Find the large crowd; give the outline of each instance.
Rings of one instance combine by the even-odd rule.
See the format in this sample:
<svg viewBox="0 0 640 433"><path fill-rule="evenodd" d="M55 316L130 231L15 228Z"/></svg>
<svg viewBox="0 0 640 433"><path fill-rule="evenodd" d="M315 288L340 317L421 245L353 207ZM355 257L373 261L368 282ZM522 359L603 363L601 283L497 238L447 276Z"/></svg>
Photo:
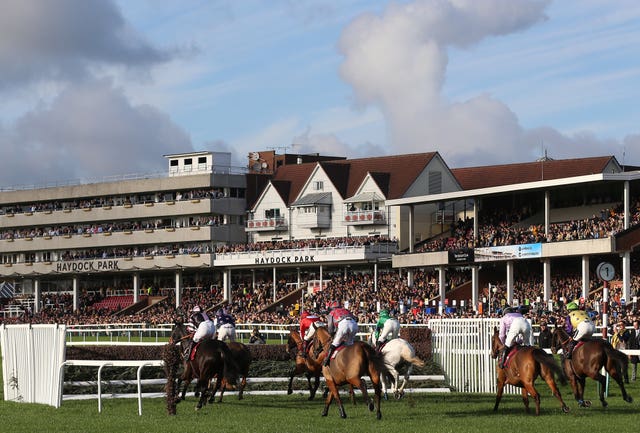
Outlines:
<svg viewBox="0 0 640 433"><path fill-rule="evenodd" d="M274 303L273 299L281 299L291 291L291 284L284 279L277 281L275 296L272 283L269 279L257 280L254 287L251 281L234 281L231 302L223 302L223 293L213 282L199 282L197 286L183 290L181 306L176 307L172 289L164 289L154 294L166 293L165 299L140 312L125 314L99 307L108 293L102 290L82 291L78 311L72 311L72 295L65 293L43 293L42 308L37 314L28 309L18 317L0 317L0 323L64 323L68 325L82 324L145 323L151 325L164 324L186 319L190 310L197 305L209 309L224 308L236 318L237 323L254 324L297 324L301 309L310 309L320 313L325 313L334 302L340 303L353 312L361 323L375 323L381 309L387 309L404 324L428 323L430 319L440 317L469 317L488 316L499 317L507 304L506 283L498 281L489 288L481 288L480 299L483 304L482 312L472 306L471 299L461 302L454 308L447 308L440 315L436 306L439 298L438 275L435 271L416 270L413 277L414 284L410 287L407 283L407 279L394 270L379 271L377 285L371 272L336 273L327 277L326 285L320 290L312 291L293 303ZM552 276L552 295L550 300L542 301L542 282L539 273L519 268L513 298L530 308L528 314L534 324L542 322L555 322L565 315L564 304L581 297L581 275L561 274ZM609 293L610 323L624 321L629 323L640 316L635 302L622 299L621 287L613 285ZM448 293L471 281L469 270L447 272L445 291ZM599 311L604 292L594 277L589 297L586 301L587 308ZM632 297L638 297L640 290L640 278L634 268L631 284ZM595 321L602 320L599 314Z"/></svg>

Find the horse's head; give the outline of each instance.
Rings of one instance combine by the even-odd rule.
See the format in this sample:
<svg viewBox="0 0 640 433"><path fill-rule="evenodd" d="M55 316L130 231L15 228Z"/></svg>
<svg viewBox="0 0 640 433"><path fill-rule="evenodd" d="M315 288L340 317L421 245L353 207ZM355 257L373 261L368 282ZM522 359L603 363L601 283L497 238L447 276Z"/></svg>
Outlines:
<svg viewBox="0 0 640 433"><path fill-rule="evenodd" d="M496 359L498 356L500 351L504 346L502 342L500 341L498 328L494 326L494 331L491 338L492 345L491 346L491 354L492 358Z"/></svg>
<svg viewBox="0 0 640 433"><path fill-rule="evenodd" d="M176 322L172 330L169 341L170 344L176 344L183 340L185 336L189 334L188 330L185 324L181 322Z"/></svg>
<svg viewBox="0 0 640 433"><path fill-rule="evenodd" d="M328 345L331 340L331 336L328 331L324 323L318 322L314 322L308 331L308 336L312 336L312 347L314 348L314 352L316 356L323 350L328 347Z"/></svg>
<svg viewBox="0 0 640 433"><path fill-rule="evenodd" d="M561 326L556 325L552 333L551 346L551 350L553 354L557 354L558 350L562 348L565 343L569 341L570 337L564 330Z"/></svg>

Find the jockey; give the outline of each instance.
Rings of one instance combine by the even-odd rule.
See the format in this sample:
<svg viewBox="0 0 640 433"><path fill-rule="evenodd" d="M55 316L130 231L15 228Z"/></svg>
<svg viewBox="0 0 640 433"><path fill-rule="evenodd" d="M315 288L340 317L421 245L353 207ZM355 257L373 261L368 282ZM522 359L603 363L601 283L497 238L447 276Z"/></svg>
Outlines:
<svg viewBox="0 0 640 433"><path fill-rule="evenodd" d="M380 350L382 344L389 340L398 338L400 329L400 324L397 318L390 316L388 310L385 309L381 310L374 335L374 339L376 346L376 350Z"/></svg>
<svg viewBox="0 0 640 433"><path fill-rule="evenodd" d="M327 316L327 329L332 335L335 331L334 337L324 362L324 366L329 366L331 356L336 348L342 344L349 345L353 345L355 337L358 331L357 319L350 311L343 307L335 306L329 313Z"/></svg>
<svg viewBox="0 0 640 433"><path fill-rule="evenodd" d="M565 329L569 335L572 335L567 351L566 358L571 359L572 352L579 340L586 338L590 338L594 333L596 329L595 325L586 311L580 309L578 301L571 301L566 306L567 311L569 312L565 319Z"/></svg>
<svg viewBox="0 0 640 433"><path fill-rule="evenodd" d="M204 339L210 339L214 337L216 328L214 324L205 312L200 307L196 305L191 312L189 328L196 329L188 345L188 349L185 356L188 360L194 345Z"/></svg>
<svg viewBox="0 0 640 433"><path fill-rule="evenodd" d="M500 322L499 340L504 344L500 359L500 368L505 368L504 364L506 360L507 355L516 341L517 337L521 336L524 344L527 345L532 345L532 331L530 322L521 314L522 308L507 307L504 311L504 314Z"/></svg>
<svg viewBox="0 0 640 433"><path fill-rule="evenodd" d="M299 332L302 339L302 344L301 355L304 359L306 356L307 348L309 340L312 338L312 333L307 332L314 322L321 320L319 316L307 310L304 310L301 315L300 326L300 330Z"/></svg>
<svg viewBox="0 0 640 433"><path fill-rule="evenodd" d="M217 330L217 340L223 341L227 338L233 343L236 339L235 318L222 309L221 309L216 312L216 316L215 323Z"/></svg>

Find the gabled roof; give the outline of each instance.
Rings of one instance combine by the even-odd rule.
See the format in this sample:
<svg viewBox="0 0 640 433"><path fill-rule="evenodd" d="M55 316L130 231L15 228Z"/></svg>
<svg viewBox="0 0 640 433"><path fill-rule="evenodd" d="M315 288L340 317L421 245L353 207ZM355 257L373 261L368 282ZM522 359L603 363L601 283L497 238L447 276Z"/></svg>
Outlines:
<svg viewBox="0 0 640 433"><path fill-rule="evenodd" d="M271 183L277 188L284 201L289 205L297 198L316 167L320 166L325 172L343 199L354 196L368 174L372 176L387 199L398 198L402 197L407 190L438 152L376 157L345 160L324 161L281 166L277 170ZM283 182L288 182L288 190L285 195Z"/></svg>
<svg viewBox="0 0 640 433"><path fill-rule="evenodd" d="M291 182L287 181L282 181L272 180L271 183L278 193L284 202L288 204L290 195L291 186Z"/></svg>
<svg viewBox="0 0 640 433"><path fill-rule="evenodd" d="M363 192L344 200L345 203L349 203L370 202L377 202L384 201L384 198L378 194L374 192Z"/></svg>
<svg viewBox="0 0 640 433"><path fill-rule="evenodd" d="M450 169L464 190L468 190L515 184L547 180L559 179L578 176L603 173L606 167L612 162L619 168L617 161L611 156L604 157L580 158L560 160L544 160L532 162Z"/></svg>
<svg viewBox="0 0 640 433"><path fill-rule="evenodd" d="M354 159L343 161L332 161L333 165L350 165L345 199L356 194L367 174L371 173L379 187L386 195L386 199L401 198L407 190L438 152L430 152L428 153L421 153Z"/></svg>
<svg viewBox="0 0 640 433"><path fill-rule="evenodd" d="M290 205L293 200L297 197L311 174L317 163L313 162L314 163L307 163L290 165L286 165L278 168L271 182L275 187L277 184L284 189L286 183L287 192L285 196L278 188L278 190L286 205Z"/></svg>

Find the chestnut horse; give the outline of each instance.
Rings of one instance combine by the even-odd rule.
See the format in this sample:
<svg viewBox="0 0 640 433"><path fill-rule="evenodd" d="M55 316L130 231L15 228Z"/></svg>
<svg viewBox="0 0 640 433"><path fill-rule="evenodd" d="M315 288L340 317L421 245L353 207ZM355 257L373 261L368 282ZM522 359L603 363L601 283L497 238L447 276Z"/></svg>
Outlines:
<svg viewBox="0 0 640 433"><path fill-rule="evenodd" d="M313 400L318 389L322 372L322 364L324 360L324 354L316 356L308 350L306 356L303 356L302 349L303 341L298 331L292 328L288 339L287 348L290 354L295 355L295 365L291 372L287 390L287 394L292 394L293 390L292 385L294 377L304 373L308 382L308 387L310 394L308 400ZM314 383L310 382L312 377L314 378Z"/></svg>
<svg viewBox="0 0 640 433"><path fill-rule="evenodd" d="M189 358L184 361L184 372L177 382L176 388L179 392L180 384L184 382L183 388L178 402L185 399L187 389L193 378L197 378L196 393L200 393L200 397L196 407L196 411L207 403L207 392L210 387L211 380L216 376L223 377L226 382L232 385L236 384L239 373L239 369L234 360L230 349L225 343L218 340L202 340L198 346L193 360ZM185 325L177 322L172 330L169 343L180 345L184 354L187 341L191 338L191 334Z"/></svg>
<svg viewBox="0 0 640 433"><path fill-rule="evenodd" d="M562 384L566 384L566 378L553 356L536 346L520 346L515 353L507 362L507 366L501 369L497 363L497 395L493 411L497 411L506 384L522 388L522 397L526 412L529 412L529 394L533 397L536 407L536 415L540 415L540 395L535 387L534 383L538 376L542 377L560 403L562 411L566 414L570 409L566 405L555 382L554 375L558 377ZM492 358L496 359L505 345L500 341L498 328L494 326L494 332L492 336Z"/></svg>
<svg viewBox="0 0 640 433"><path fill-rule="evenodd" d="M583 344L578 344L573 351L571 359L563 358L564 371L569 379L575 397L580 407L590 407L592 403L588 400L584 400L584 393L586 377L590 377L599 383L599 397L603 407L607 407L608 404L605 399L606 377L599 372L604 368L620 387L624 401L630 403L634 400L627 393L623 383L623 373L627 371L628 365L628 359L626 355L613 347L608 341L598 338L584 340ZM562 327L556 327L552 335L551 349L554 354L562 347L564 354L568 349L568 345L572 338Z"/></svg>
<svg viewBox="0 0 640 433"><path fill-rule="evenodd" d="M337 387L348 384L360 390L370 411L376 410L376 419L382 419L380 407L381 399L381 380L393 380L381 354L375 351L375 349L365 342L357 341L353 345L337 348L329 366L323 368L322 372L329 390L329 394L326 399L322 416L327 416L330 405L335 398L338 405L340 417L346 418L346 413ZM314 330L311 346L315 356L321 355L323 359L328 352L332 339L326 327L315 324L311 325ZM368 395L366 382L360 377L368 375L373 385L375 395L375 399L371 399Z"/></svg>

